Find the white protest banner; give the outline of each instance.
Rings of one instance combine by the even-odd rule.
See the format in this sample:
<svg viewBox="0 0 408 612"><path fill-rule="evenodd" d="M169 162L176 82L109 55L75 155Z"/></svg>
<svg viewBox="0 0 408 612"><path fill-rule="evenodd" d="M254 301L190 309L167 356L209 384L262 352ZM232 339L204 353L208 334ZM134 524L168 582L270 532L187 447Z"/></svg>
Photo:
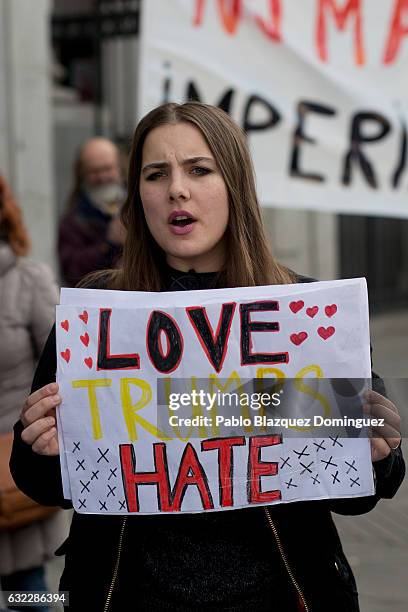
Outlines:
<svg viewBox="0 0 408 612"><path fill-rule="evenodd" d="M180 102L193 99L223 107L246 130L254 160L261 204L285 208L319 209L324 211L408 217L408 170L407 166L408 106L408 0L149 0L142 5L139 94L139 116L166 100Z"/></svg>
<svg viewBox="0 0 408 612"><path fill-rule="evenodd" d="M60 408L61 466L76 511L114 514L172 512L198 512L245 507L249 505L335 497L363 496L374 493L369 439L331 438L322 446L317 425L306 428L317 438L289 438L280 426L273 435L256 435L250 424L241 436L212 401L211 411L204 400L190 402L191 417L208 417L184 429L179 425L174 387L182 378L192 397L198 380L206 379L213 394L245 379L296 378L302 383L325 377L370 378L370 364L367 293L364 278L297 285L160 293L118 292L95 290L64 290L57 312L57 377L63 402ZM321 416L331 416L330 403L320 398ZM252 407L244 405L227 418L242 418ZM157 380L162 381L167 394L164 401L158 398Z"/></svg>

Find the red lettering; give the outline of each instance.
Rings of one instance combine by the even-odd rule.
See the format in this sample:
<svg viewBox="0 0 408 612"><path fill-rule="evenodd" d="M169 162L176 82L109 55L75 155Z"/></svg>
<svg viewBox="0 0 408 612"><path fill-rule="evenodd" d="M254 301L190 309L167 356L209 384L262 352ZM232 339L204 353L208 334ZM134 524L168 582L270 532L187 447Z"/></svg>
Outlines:
<svg viewBox="0 0 408 612"><path fill-rule="evenodd" d="M220 503L221 507L233 507L233 446L242 446L246 444L245 437L241 436L242 437L223 438L206 440L202 441L201 446L203 451L218 449L219 487Z"/></svg>
<svg viewBox="0 0 408 612"><path fill-rule="evenodd" d="M365 62L365 57L363 41L362 24L362 13L360 0L347 0L346 4L340 9L336 4L336 0L319 0L316 34L316 39L319 57L324 62L328 61L327 40L326 10L331 9L335 18L336 27L343 31L345 28L347 20L353 12L355 16L354 40L355 56L355 61L357 65L363 65Z"/></svg>
<svg viewBox="0 0 408 612"><path fill-rule="evenodd" d="M281 499L281 490L261 491L261 477L268 475L276 475L278 471L278 462L264 462L260 460L260 456L261 448L283 443L281 435L272 435L270 436L259 436L251 437L250 442L248 465L248 499L249 503L269 503Z"/></svg>
<svg viewBox="0 0 408 612"><path fill-rule="evenodd" d="M185 448L181 461L176 481L174 487L172 497L172 511L180 511L182 503L187 487L193 485L197 487L200 495L203 508L207 510L214 508L213 502L206 474L198 458L196 451L192 445L188 443Z"/></svg>
<svg viewBox="0 0 408 612"><path fill-rule="evenodd" d="M124 444L119 447L120 454L121 468L127 506L129 512L139 512L138 486L142 485L157 485L158 508L163 511L168 511L172 510L170 503L170 490L166 449L165 443L155 443L153 446L155 471L151 472L136 472L136 458L133 445L129 444Z"/></svg>
<svg viewBox="0 0 408 612"><path fill-rule="evenodd" d="M396 0L395 9L392 17L391 28L385 51L383 60L385 64L389 64L395 61L397 55L400 49L402 38L408 34L408 0ZM405 25L403 22L404 18L406 20Z"/></svg>
<svg viewBox="0 0 408 612"><path fill-rule="evenodd" d="M238 27L242 14L242 0L217 0L218 10L221 18L221 22L224 29L229 35L234 35ZM204 12L206 4L206 0L196 0L195 10L193 20L193 24L196 26L201 26L203 20Z"/></svg>
<svg viewBox="0 0 408 612"><path fill-rule="evenodd" d="M266 21L263 17L257 16L255 18L256 23L265 34L270 38L276 42L280 42L282 40L281 31L281 18L282 14L281 7L281 0L269 0L270 21Z"/></svg>
<svg viewBox="0 0 408 612"><path fill-rule="evenodd" d="M196 0L193 21L193 26L198 27L202 25L204 10L206 0Z"/></svg>

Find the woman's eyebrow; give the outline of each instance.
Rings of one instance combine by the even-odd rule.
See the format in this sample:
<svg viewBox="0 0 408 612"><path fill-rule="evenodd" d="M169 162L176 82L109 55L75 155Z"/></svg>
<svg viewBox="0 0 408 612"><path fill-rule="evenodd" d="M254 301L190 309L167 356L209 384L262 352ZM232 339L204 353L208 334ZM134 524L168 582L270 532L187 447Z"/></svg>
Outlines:
<svg viewBox="0 0 408 612"><path fill-rule="evenodd" d="M214 162L213 157L197 156L196 157L188 158L182 161L182 165L190 165L195 163L199 163L204 161L209 162ZM166 162L153 162L143 167L142 172L148 171L152 169L161 169L166 168L170 165Z"/></svg>

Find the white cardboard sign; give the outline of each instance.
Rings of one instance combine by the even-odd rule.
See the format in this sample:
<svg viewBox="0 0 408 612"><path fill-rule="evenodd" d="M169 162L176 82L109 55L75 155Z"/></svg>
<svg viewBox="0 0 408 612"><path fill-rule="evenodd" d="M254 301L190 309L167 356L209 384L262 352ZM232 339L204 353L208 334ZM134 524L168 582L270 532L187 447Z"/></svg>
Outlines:
<svg viewBox="0 0 408 612"><path fill-rule="evenodd" d="M199 380L205 379L213 390L221 390L221 381L237 384L238 380L281 377L303 379L321 377L370 378L370 361L367 293L364 278L310 284L163 293L119 292L96 290L63 290L57 312L57 379L63 399L59 412L59 429L64 492L78 512L112 514L174 512L198 512L239 508L257 504L290 502L300 500L371 495L374 489L368 439L328 439L322 449L317 427L315 438L289 438L282 430L273 435L260 435L249 427L238 436L232 424L200 421L185 432L170 416L177 418L177 410L170 408L170 393L177 380L184 379L192 392ZM217 417L217 405L208 406L201 400L191 402L191 416ZM157 402L157 379L165 379L168 391L165 404ZM251 409L246 406L242 413L229 416L241 417Z"/></svg>

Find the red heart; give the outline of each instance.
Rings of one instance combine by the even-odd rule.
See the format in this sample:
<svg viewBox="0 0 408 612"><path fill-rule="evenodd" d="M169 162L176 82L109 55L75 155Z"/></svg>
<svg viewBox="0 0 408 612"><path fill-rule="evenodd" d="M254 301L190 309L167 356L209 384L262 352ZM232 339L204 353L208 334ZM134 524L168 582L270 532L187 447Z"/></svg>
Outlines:
<svg viewBox="0 0 408 612"><path fill-rule="evenodd" d="M321 327L319 327L317 331L318 331L319 336L325 340L332 336L335 332L335 328L332 326L331 326L327 328Z"/></svg>
<svg viewBox="0 0 408 612"><path fill-rule="evenodd" d="M299 346L303 341L307 339L308 335L306 332L300 332L297 334L291 334L290 339L296 346Z"/></svg>
<svg viewBox="0 0 408 612"><path fill-rule="evenodd" d="M87 347L89 343L89 335L86 331L85 334L80 336L80 339L83 344Z"/></svg>
<svg viewBox="0 0 408 612"><path fill-rule="evenodd" d="M63 351L60 353L63 359L68 363L70 360L71 352L69 348L68 348L64 351Z"/></svg>
<svg viewBox="0 0 408 612"><path fill-rule="evenodd" d="M299 311L303 308L304 304L305 303L301 300L297 301L294 301L289 304L289 306L292 312L296 314Z"/></svg>
<svg viewBox="0 0 408 612"><path fill-rule="evenodd" d="M87 311L84 310L82 314L79 315L79 317L86 325L88 321L88 315Z"/></svg>
<svg viewBox="0 0 408 612"><path fill-rule="evenodd" d="M60 324L63 329L68 332L69 328L69 321L67 320L65 320L60 323Z"/></svg>
<svg viewBox="0 0 408 612"><path fill-rule="evenodd" d="M306 309L306 314L312 318L316 315L319 309L318 306L313 306L315 307L310 307Z"/></svg>
<svg viewBox="0 0 408 612"><path fill-rule="evenodd" d="M91 369L93 364L93 362L92 357L89 357L84 359L84 363L86 364L89 369Z"/></svg>
<svg viewBox="0 0 408 612"><path fill-rule="evenodd" d="M337 307L336 304L331 304L333 305L327 305L325 308L325 312L328 317L330 317L334 315L337 311Z"/></svg>

